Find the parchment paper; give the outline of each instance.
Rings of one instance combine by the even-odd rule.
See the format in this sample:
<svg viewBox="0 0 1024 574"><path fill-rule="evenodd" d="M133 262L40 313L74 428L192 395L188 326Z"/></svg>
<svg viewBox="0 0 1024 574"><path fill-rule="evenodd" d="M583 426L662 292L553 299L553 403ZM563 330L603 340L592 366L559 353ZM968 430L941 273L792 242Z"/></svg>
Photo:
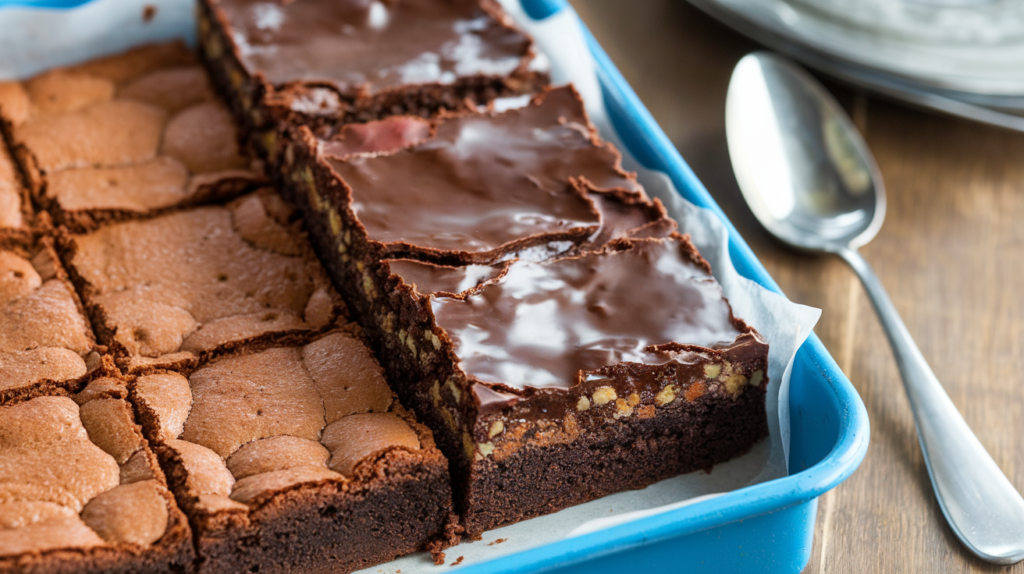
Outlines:
<svg viewBox="0 0 1024 574"><path fill-rule="evenodd" d="M573 82L584 98L592 119L605 137L624 151L626 168L637 171L640 180L650 194L660 198L711 265L736 314L758 329L770 343L768 401L770 439L757 444L748 454L715 467L711 473L697 472L666 480L642 490L619 493L550 515L485 533L483 541L462 544L447 551L448 562L463 556L462 566L473 564L700 501L740 488L786 475L789 434L788 389L793 357L817 321L821 311L792 303L738 275L729 257L726 228L713 213L683 200L665 174L642 168L623 147L610 123L577 15L570 8L537 23L524 14L516 0L500 0L519 25L533 35L541 51L550 59L553 84ZM85 6L64 12L18 8L0 9L0 79L25 78L53 66L74 63L147 42L179 37L194 41L195 29L192 0L95 0ZM366 569L364 573L401 572L408 574L442 571L423 553ZM141 15L147 4L157 7L156 17L144 23Z"/></svg>

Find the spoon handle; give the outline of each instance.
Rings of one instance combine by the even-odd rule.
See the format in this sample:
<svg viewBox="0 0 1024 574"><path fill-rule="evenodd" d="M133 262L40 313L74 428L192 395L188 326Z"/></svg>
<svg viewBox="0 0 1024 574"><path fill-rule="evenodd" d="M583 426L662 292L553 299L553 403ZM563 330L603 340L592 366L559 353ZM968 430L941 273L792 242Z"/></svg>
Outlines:
<svg viewBox="0 0 1024 574"><path fill-rule="evenodd" d="M863 284L891 344L912 409L924 458L938 502L948 522L957 536L970 550L983 559L1000 564L1013 564L1024 558L1024 500L975 436L946 393L913 340L882 284L867 261L855 249L844 249L837 252L855 271Z"/></svg>

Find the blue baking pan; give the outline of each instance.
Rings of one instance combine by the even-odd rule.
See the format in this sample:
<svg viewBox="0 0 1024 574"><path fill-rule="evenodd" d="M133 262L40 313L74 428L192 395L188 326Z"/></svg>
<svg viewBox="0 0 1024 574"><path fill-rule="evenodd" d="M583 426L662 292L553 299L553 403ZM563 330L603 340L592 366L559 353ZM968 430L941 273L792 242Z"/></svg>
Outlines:
<svg viewBox="0 0 1024 574"><path fill-rule="evenodd" d="M866 411L858 394L813 333L796 354L790 389L791 440L788 477L751 486L681 508L460 569L461 574L548 572L572 573L675 572L799 572L806 565L811 551L818 497L849 477L862 460L868 447L869 427ZM646 167L667 173L681 194L691 202L714 211L728 228L730 253L735 266L741 274L778 293L782 293L588 30L584 30L596 63L609 114L627 150ZM520 0L529 17L541 20L567 7L565 0ZM61 9L82 5L89 0L0 0L0 7L11 5Z"/></svg>

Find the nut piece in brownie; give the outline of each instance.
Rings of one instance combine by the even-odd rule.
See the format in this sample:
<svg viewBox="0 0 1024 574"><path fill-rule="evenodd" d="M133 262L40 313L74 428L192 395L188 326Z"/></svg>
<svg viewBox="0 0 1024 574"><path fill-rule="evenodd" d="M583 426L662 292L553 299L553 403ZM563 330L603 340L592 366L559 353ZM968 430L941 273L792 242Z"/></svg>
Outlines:
<svg viewBox="0 0 1024 574"><path fill-rule="evenodd" d="M268 188L236 199L227 205L190 208L145 220L114 223L85 234L64 234L61 244L64 256L101 342L109 346L119 364L132 372L148 368L188 365L230 348L279 340L300 339L327 330L345 309L312 251L293 210Z"/></svg>
<svg viewBox="0 0 1024 574"><path fill-rule="evenodd" d="M0 572L184 572L190 568L194 557L191 534L186 518L176 504L155 457L135 424L124 381L108 378L95 379L77 396L38 396L0 406Z"/></svg>
<svg viewBox="0 0 1024 574"><path fill-rule="evenodd" d="M575 91L568 87L545 91L528 106L499 113L469 114L446 117L425 128L422 120L406 117L346 127L339 139L317 140L304 128L302 140L286 147L285 164L290 170L290 193L304 205L317 248L337 278L344 275L341 266L372 266L381 258L416 258L450 265L489 263L514 257L538 259L597 248L617 237L658 237L670 234L677 228L657 200L651 201L630 173L621 170L618 151L598 138ZM358 288L373 278L356 277Z"/></svg>
<svg viewBox="0 0 1024 574"><path fill-rule="evenodd" d="M12 247L0 250L0 374L0 403L41 391L53 394L75 392L88 375L101 365L100 357L94 350L95 342L78 297L58 259L49 239L43 239L31 248Z"/></svg>
<svg viewBox="0 0 1024 574"><path fill-rule="evenodd" d="M201 571L287 572L297 569L345 572L370 566L424 548L444 532L452 506L447 462L434 445L432 434L400 406L370 351L353 332L334 331L303 346L275 347L260 351L219 357L186 377L174 372L155 372L136 378L131 391L148 437L160 444L158 450L171 484L195 531Z"/></svg>
<svg viewBox="0 0 1024 574"><path fill-rule="evenodd" d="M78 231L91 229L104 220L131 218L179 206L233 196L253 187L259 177L250 168L250 161L240 153L235 123L229 110L215 98L203 67L181 43L140 47L130 52L75 66L51 70L22 83L9 83L0 93L0 110L9 122L11 139L39 203L52 214L56 222Z"/></svg>
<svg viewBox="0 0 1024 574"><path fill-rule="evenodd" d="M201 51L217 83L264 153L274 162L275 131L293 123L309 125L321 134L331 133L345 123L369 121L392 115L430 116L441 110L465 109L501 97L531 92L547 84L547 59L535 52L531 38L514 26L495 0L405 0L398 2L351 0L302 0L294 2L259 0L202 0L199 12L199 42Z"/></svg>
<svg viewBox="0 0 1024 574"><path fill-rule="evenodd" d="M451 460L457 508L470 535L623 490L639 488L674 475L707 468L743 453L767 434L765 400L768 345L754 329L735 317L705 262L684 236L658 239L620 239L603 252L539 262L517 260L498 267L474 266L448 267L411 260L389 260L388 305L379 305L370 328L381 334L396 390L432 429L443 451Z"/></svg>

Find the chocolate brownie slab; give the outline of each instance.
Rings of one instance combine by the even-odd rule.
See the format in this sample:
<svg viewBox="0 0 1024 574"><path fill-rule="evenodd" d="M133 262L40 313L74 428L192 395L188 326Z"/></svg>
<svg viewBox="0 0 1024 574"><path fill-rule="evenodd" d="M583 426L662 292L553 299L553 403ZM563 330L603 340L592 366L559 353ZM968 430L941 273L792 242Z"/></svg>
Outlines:
<svg viewBox="0 0 1024 574"><path fill-rule="evenodd" d="M50 240L45 238L29 248L21 248L14 246L0 250L0 374L0 404L15 398L44 391L51 394L77 392L89 374L99 368L101 363L92 332L76 293L57 257Z"/></svg>
<svg viewBox="0 0 1024 574"><path fill-rule="evenodd" d="M243 344L264 344L277 340L301 340L329 328L345 309L312 252L295 213L270 189L240 197L225 206L210 206L187 209L144 220L114 223L85 234L65 234L60 245L101 342L109 346L119 364L132 372L149 368L194 365L197 361Z"/></svg>
<svg viewBox="0 0 1024 574"><path fill-rule="evenodd" d="M194 554L189 526L168 488L156 458L134 422L131 408L124 399L127 389L123 380L104 378L94 380L77 396L37 396L0 406L0 572L184 572L191 568Z"/></svg>
<svg viewBox="0 0 1024 574"><path fill-rule="evenodd" d="M0 112L7 118L10 134L38 203L50 212L56 222L78 231L92 230L103 221L136 218L176 207L234 196L254 187L259 178L238 148L238 134L229 110L214 97L204 69L182 44L141 47L127 53L71 67L51 70L21 83L9 83L0 93Z"/></svg>
<svg viewBox="0 0 1024 574"><path fill-rule="evenodd" d="M272 163L282 129L293 124L310 125L320 134L331 134L344 123L369 121L402 114L429 116L441 110L463 109L502 96L532 92L547 83L546 60L535 52L530 38L516 28L494 0L410 0L401 2L304 0L289 2L258 0L205 0L200 3L199 18L200 49L218 85L239 118L244 118L253 141Z"/></svg>
<svg viewBox="0 0 1024 574"><path fill-rule="evenodd" d="M400 393L431 428L452 464L457 506L468 534L478 536L482 531L694 470L705 469L743 453L767 434L765 399L768 344L750 327L734 316L707 264L683 236L618 240L607 251L540 262L517 260L498 267L474 266L448 267L411 260L386 261L390 276L383 292L391 304L380 307L373 325L383 336L383 351Z"/></svg>
<svg viewBox="0 0 1024 574"><path fill-rule="evenodd" d="M383 377L382 370L355 332L335 331L303 346L280 347L219 357L188 376L164 371L138 377L131 388L148 436L161 444L158 450L176 494L188 514L196 534L200 572L239 571L283 572L297 569L344 572L366 567L424 548L444 533L452 506L447 462L435 447L431 433L401 407Z"/></svg>

